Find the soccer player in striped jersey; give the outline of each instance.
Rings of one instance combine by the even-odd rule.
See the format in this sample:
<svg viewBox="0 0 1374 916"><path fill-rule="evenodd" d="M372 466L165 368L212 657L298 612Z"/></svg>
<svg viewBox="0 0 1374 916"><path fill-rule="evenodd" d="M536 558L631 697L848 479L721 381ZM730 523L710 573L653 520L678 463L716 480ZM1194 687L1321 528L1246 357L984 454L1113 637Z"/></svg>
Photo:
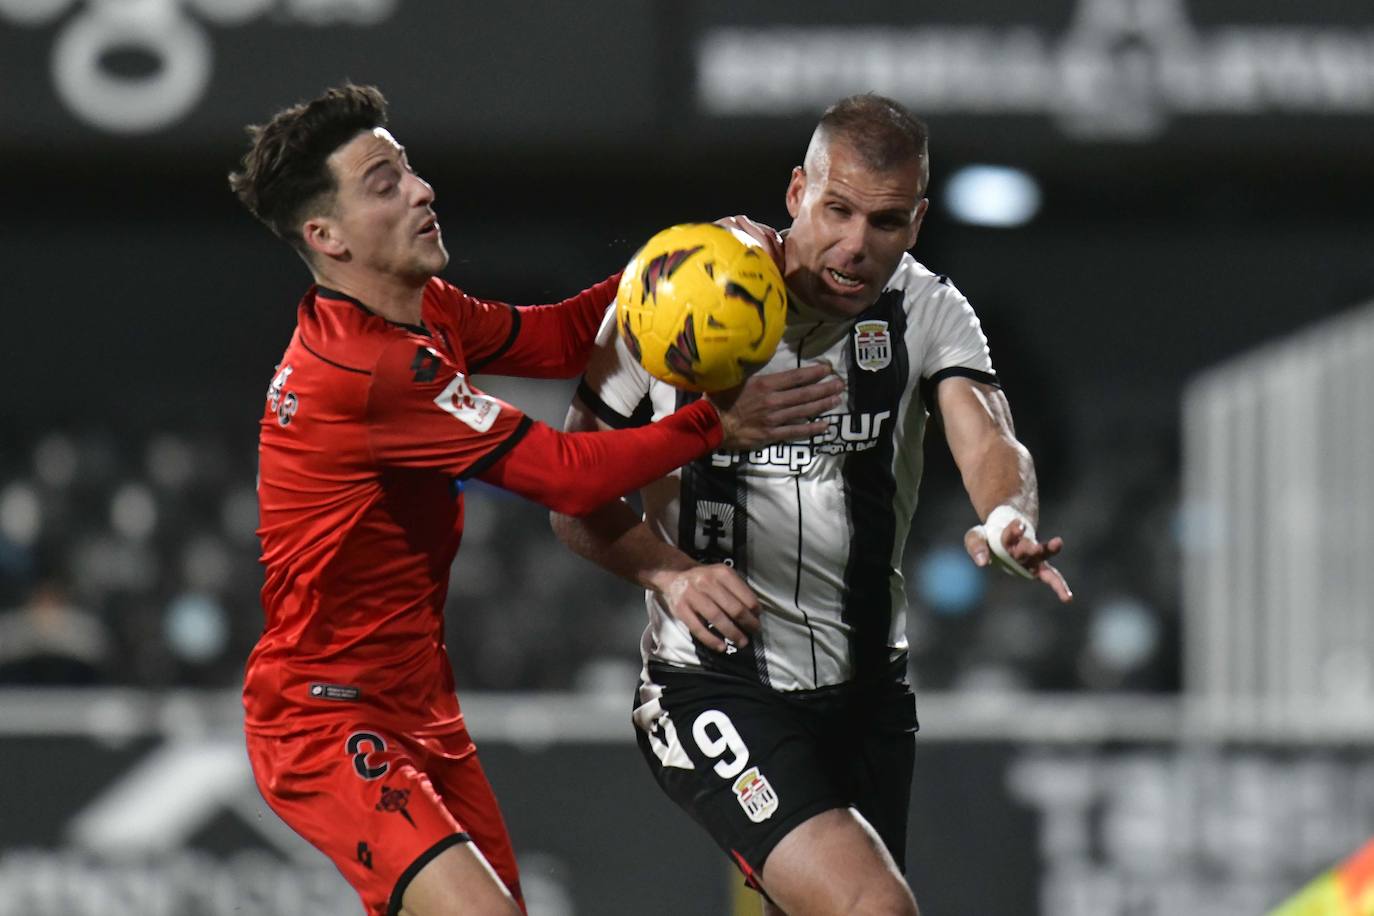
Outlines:
<svg viewBox="0 0 1374 916"><path fill-rule="evenodd" d="M580 519L554 514L553 526L565 543L601 566L645 587L649 622L642 643L644 665L633 718L643 754L665 792L704 826L764 896L767 911L799 914L916 913L916 902L903 876L916 717L907 675L905 603L900 563L921 476L923 434L929 413L938 413L973 506L983 523L967 531L964 544L978 566L994 564L1043 583L1067 602L1069 587L1049 561L1062 548L1062 539L1037 540L1038 495L1033 461L1018 439L977 318L963 294L910 256L927 207L928 156L926 127L896 102L869 94L844 99L825 112L785 193L792 226L774 245L790 292L786 331L768 371L829 363L846 383L845 403L824 413L825 432L757 450L718 450L643 488L644 518L620 500ZM694 398L647 375L618 338L609 315L566 421L568 430L622 429L670 414Z"/></svg>
<svg viewBox="0 0 1374 916"><path fill-rule="evenodd" d="M315 280L297 306L297 327L271 379L260 424L258 489L266 626L248 661L243 695L248 754L259 789L278 816L330 857L358 892L369 916L445 916L523 912L516 862L501 815L464 723L445 646L444 609L450 570L463 533L463 482L480 478L563 512L585 512L723 444L773 441L822 428L806 420L837 400L838 384L824 367L751 379L726 410L702 401L642 429L605 434L563 434L482 392L469 377L474 371L530 377L573 377L584 368L604 309L615 293L615 276L559 304L519 307L473 297L436 276L448 263L431 187L413 170L405 150L386 129L387 102L375 88L347 85L277 113L265 126L249 128L254 142L230 184L246 207L301 254Z"/></svg>

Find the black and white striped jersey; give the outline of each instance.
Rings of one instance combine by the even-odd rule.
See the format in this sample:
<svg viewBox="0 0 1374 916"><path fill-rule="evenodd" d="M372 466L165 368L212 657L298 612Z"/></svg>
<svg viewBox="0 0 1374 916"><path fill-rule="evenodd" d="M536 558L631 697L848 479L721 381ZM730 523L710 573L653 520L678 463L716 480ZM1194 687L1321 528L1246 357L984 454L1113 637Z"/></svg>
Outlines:
<svg viewBox="0 0 1374 916"><path fill-rule="evenodd" d="M836 320L792 300L783 339L765 373L827 359L847 384L846 402L827 415L829 430L811 440L779 444L749 453L714 452L642 490L646 520L657 534L702 562L730 563L747 581L763 603L762 630L745 648L720 655L697 644L653 593L646 594L649 623L642 642L644 660L735 673L782 691L812 689L878 675L906 651L905 596L901 560L922 470L922 439L935 383L952 374L995 383L988 347L977 317L963 295L944 276L937 276L906 254L875 304L856 319ZM648 375L620 340L611 311L606 317L578 395L599 418L615 427L643 424L667 414L695 397Z"/></svg>

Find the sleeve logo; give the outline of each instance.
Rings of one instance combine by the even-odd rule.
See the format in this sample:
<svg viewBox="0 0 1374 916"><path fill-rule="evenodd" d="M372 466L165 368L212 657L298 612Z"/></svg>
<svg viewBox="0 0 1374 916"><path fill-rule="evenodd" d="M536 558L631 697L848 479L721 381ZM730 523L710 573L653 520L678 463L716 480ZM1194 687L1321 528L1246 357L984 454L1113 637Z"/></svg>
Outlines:
<svg viewBox="0 0 1374 916"><path fill-rule="evenodd" d="M289 425L298 408L298 400L295 393L283 391L294 369L288 365L282 365L269 386L267 397L269 409L276 414L279 424L284 427Z"/></svg>
<svg viewBox="0 0 1374 916"><path fill-rule="evenodd" d="M497 400L474 390L469 386L464 376L460 372L435 399L435 404L481 434L490 430L500 412L500 406Z"/></svg>

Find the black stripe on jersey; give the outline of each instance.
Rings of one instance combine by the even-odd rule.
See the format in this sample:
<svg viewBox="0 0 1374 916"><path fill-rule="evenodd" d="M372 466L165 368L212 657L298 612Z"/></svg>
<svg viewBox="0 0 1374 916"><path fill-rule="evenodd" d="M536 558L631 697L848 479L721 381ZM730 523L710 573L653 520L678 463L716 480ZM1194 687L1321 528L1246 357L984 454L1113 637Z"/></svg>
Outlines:
<svg viewBox="0 0 1374 916"><path fill-rule="evenodd" d="M923 377L919 384L919 393L923 404L928 413L939 421L938 401L936 390L940 382L947 378L962 377L998 388L1002 387L1000 381L995 374L964 367L950 367L939 371L928 377Z"/></svg>
<svg viewBox="0 0 1374 916"><path fill-rule="evenodd" d="M397 916L401 912L403 896L409 885L423 867L449 848L472 840L467 832L460 832L447 836L422 853L407 867L398 879L389 899L387 912L389 916Z"/></svg>
<svg viewBox="0 0 1374 916"><path fill-rule="evenodd" d="M468 365L469 373L475 373L502 356L512 347L520 332L522 321L520 310L513 306L507 306L511 315L511 327L507 336L500 346L493 352L479 359L473 361Z"/></svg>
<svg viewBox="0 0 1374 916"><path fill-rule="evenodd" d="M476 477L487 470L503 457L516 445L523 439L533 424L533 419L525 415L510 434L496 446L472 464L458 479L464 480Z"/></svg>
<svg viewBox="0 0 1374 916"><path fill-rule="evenodd" d="M866 450L846 453L841 471L850 528L850 550L844 573L844 601L841 618L851 627L850 645L854 680L877 678L888 668L888 642L892 619L890 562L896 538L895 483L893 464L895 441L894 430L910 370L908 352L904 342L907 320L901 290L885 291L873 305L856 320L886 320L890 341L891 363L876 372L859 367L852 333L844 348L850 398L849 417L877 426L879 413L886 411L877 437Z"/></svg>
<svg viewBox="0 0 1374 916"><path fill-rule="evenodd" d="M310 346L302 335L299 339L303 348L312 355L323 362L333 367L346 371L370 376L372 373L370 370L347 366L329 359L318 352Z"/></svg>
<svg viewBox="0 0 1374 916"><path fill-rule="evenodd" d="M727 563L743 578L747 579L747 486L738 472L739 465L734 463L724 468L713 466L709 453L682 467L679 500L679 524L677 541L679 548L701 563ZM752 634L748 645L733 652L716 652L693 640L697 658L705 669L739 676L766 686L770 684L761 634ZM680 409L701 397L698 393L678 391L676 408ZM709 511L711 503L726 508L731 516L730 528L726 529L722 515ZM706 542L699 546L698 535Z"/></svg>
<svg viewBox="0 0 1374 916"><path fill-rule="evenodd" d="M579 383L576 393L578 398L591 410L596 417L614 429L620 429L644 426L650 422L652 417L652 405L649 394L645 394L629 417L625 417L605 403L598 393L593 390L584 377Z"/></svg>

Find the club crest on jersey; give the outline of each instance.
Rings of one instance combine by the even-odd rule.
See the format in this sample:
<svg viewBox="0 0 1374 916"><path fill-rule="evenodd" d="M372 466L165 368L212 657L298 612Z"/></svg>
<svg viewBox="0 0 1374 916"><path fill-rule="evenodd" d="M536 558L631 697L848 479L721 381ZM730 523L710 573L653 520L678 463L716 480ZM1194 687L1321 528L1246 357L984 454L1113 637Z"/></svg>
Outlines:
<svg viewBox="0 0 1374 916"><path fill-rule="evenodd" d="M858 321L854 328L854 341L857 365L862 369L875 372L887 367L891 361L891 341L887 320L874 320Z"/></svg>
<svg viewBox="0 0 1374 916"><path fill-rule="evenodd" d="M494 398L473 390L468 384L464 376L460 372L453 380L435 399L435 403L441 408L480 433L485 433L491 428L500 412L499 402Z"/></svg>
<svg viewBox="0 0 1374 916"><path fill-rule="evenodd" d="M752 822L760 823L771 817L777 810L779 803L778 796L765 776L760 773L757 766L752 766L740 775L733 785L733 789L742 808Z"/></svg>

